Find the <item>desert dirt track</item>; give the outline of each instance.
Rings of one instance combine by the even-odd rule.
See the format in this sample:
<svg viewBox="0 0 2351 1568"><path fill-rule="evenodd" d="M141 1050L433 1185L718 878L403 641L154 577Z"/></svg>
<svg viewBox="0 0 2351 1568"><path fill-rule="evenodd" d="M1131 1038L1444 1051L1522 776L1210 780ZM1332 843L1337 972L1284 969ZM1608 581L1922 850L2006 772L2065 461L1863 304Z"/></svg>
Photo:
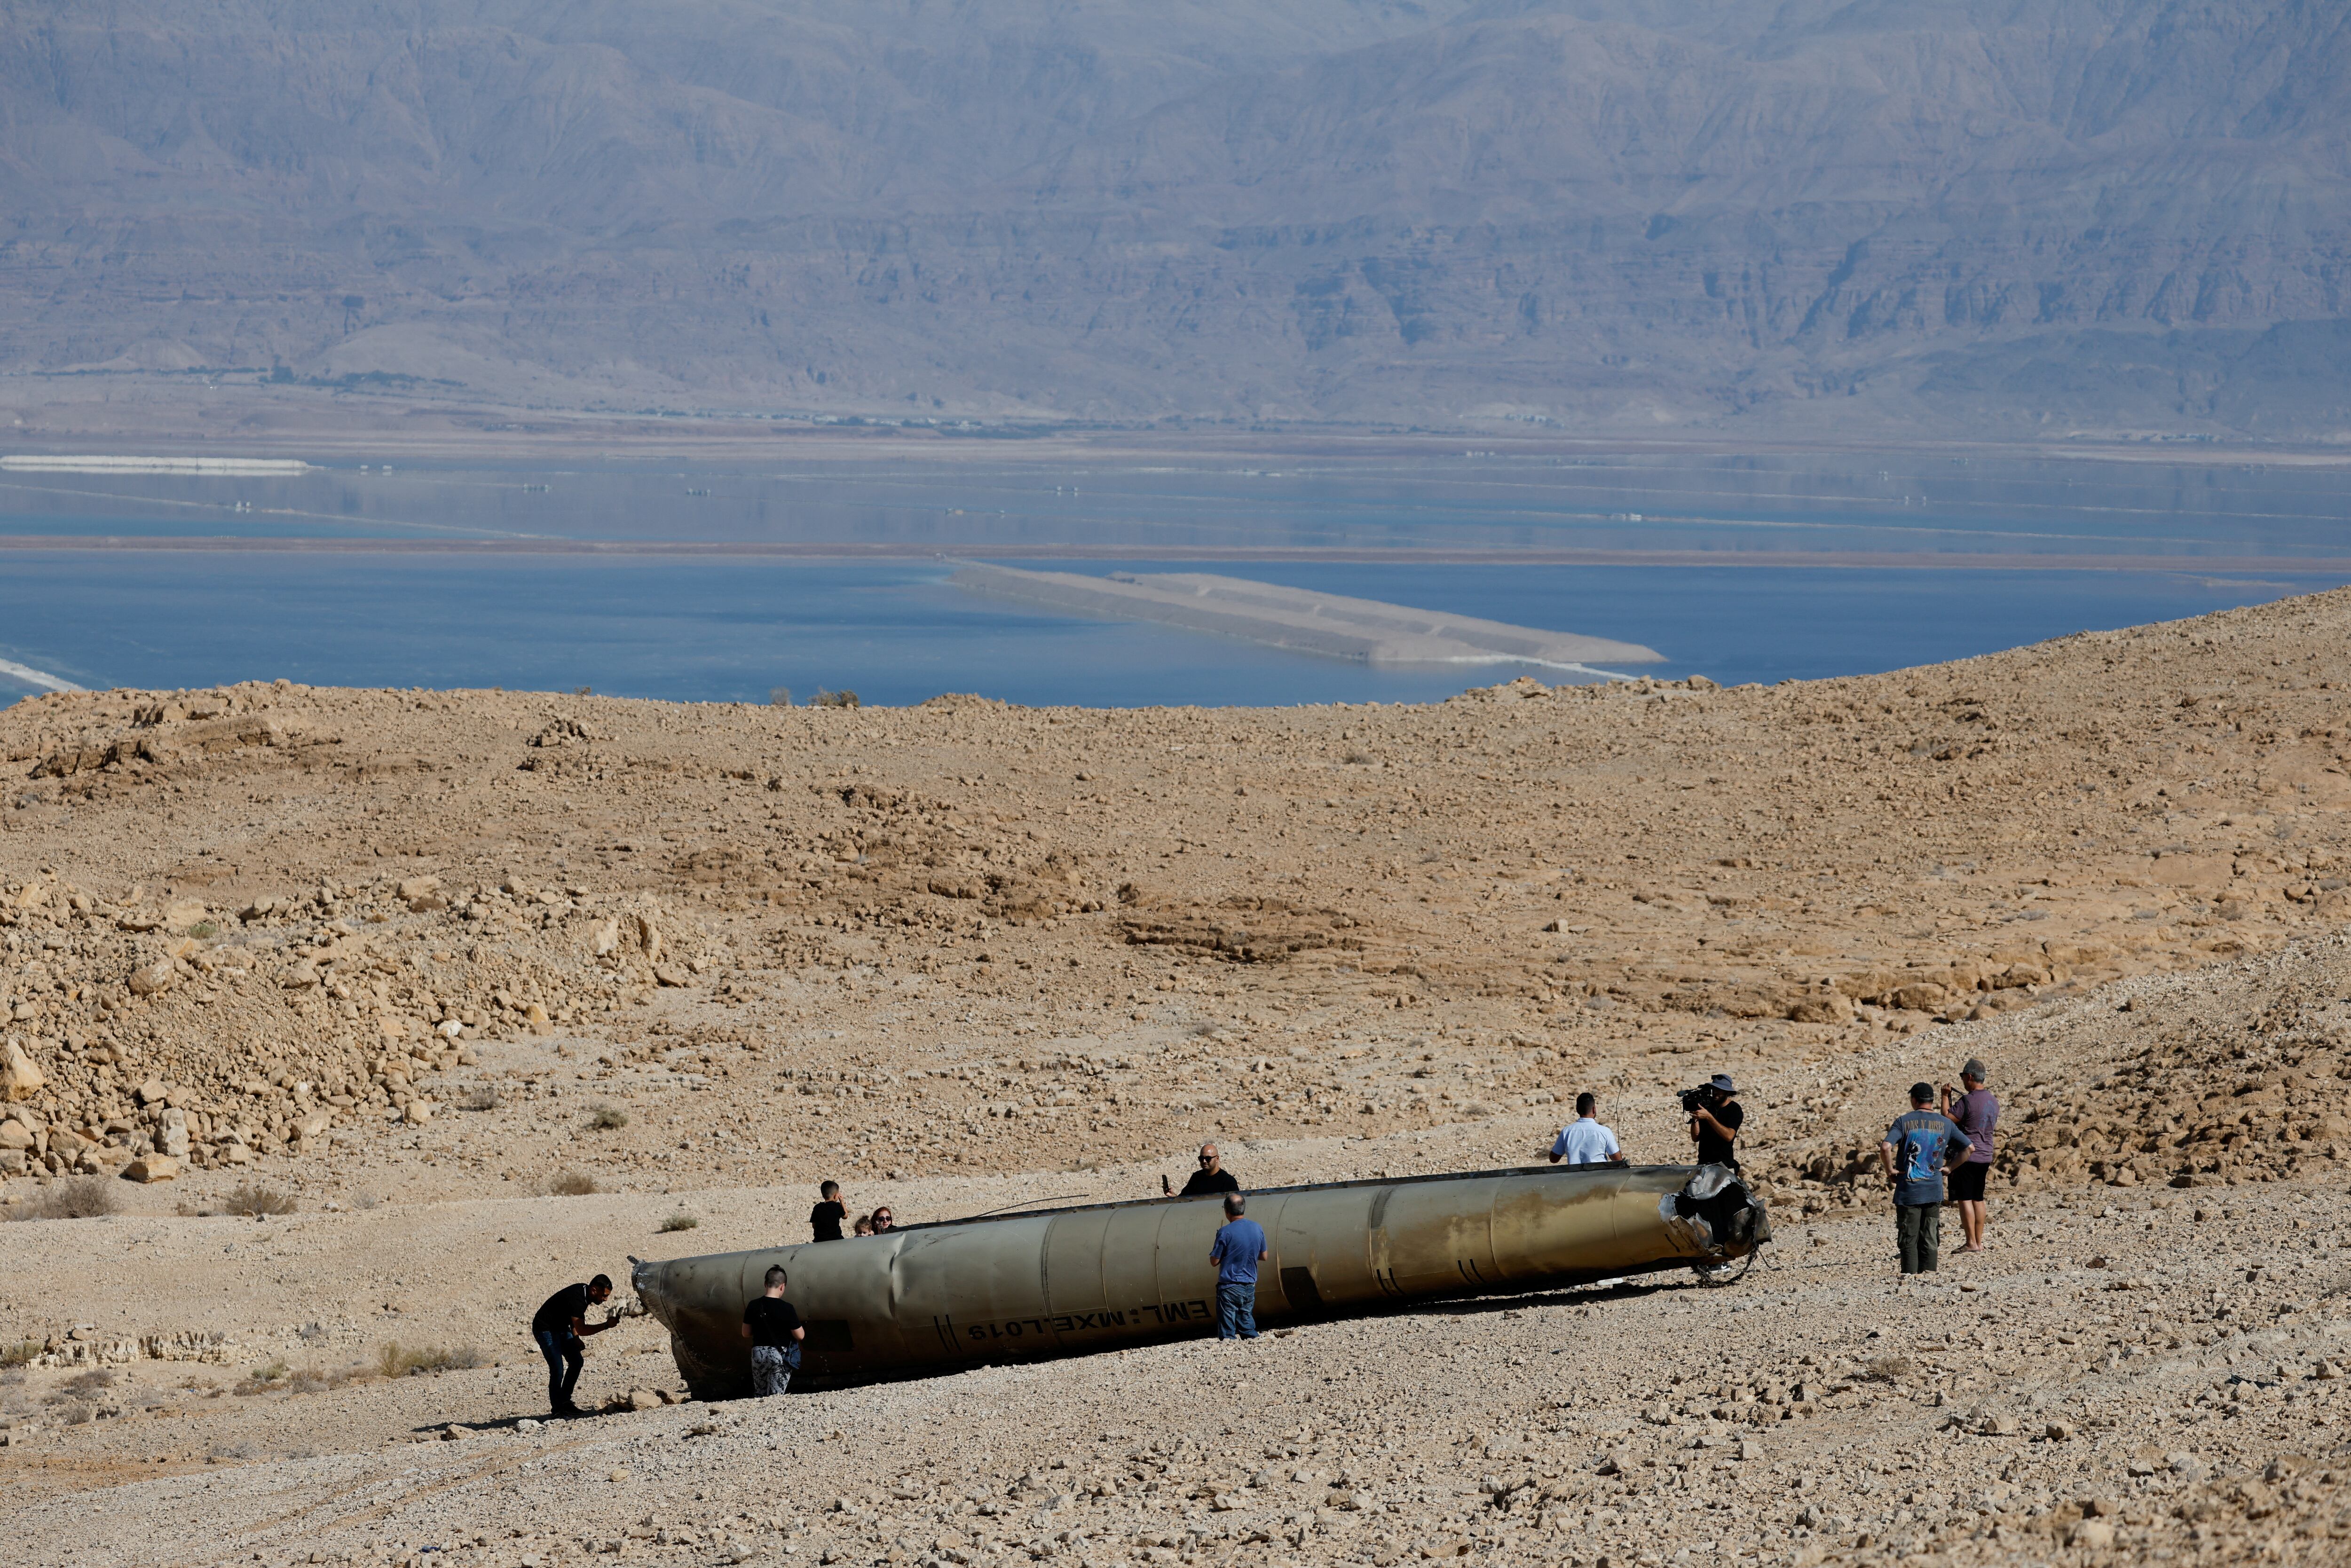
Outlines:
<svg viewBox="0 0 2351 1568"><path fill-rule="evenodd" d="M949 699L902 711L691 706L549 695L238 688L46 696L0 713L0 855L12 1107L0 1133L5 1197L21 1212L98 1172L123 1213L0 1226L0 1331L29 1362L0 1383L11 1562L1537 1562L2340 1559L2343 1546L2344 1074L2351 593L1872 677L1765 688L1499 686L1434 706L1085 713ZM582 1397L645 1406L535 1431L544 1381L521 1322L555 1286L643 1257L799 1239L820 1176L917 1220L1042 1199L1142 1196L1211 1135L1249 1184L1496 1165L1534 1157L1584 1087L1639 1160L1685 1157L1670 1091L1718 1070L1737 1074L1781 1243L1736 1287L1658 1281L1304 1327L1242 1347L1194 1343L757 1405L680 1406L663 1343L642 1321L593 1341ZM1980 1054L2004 1103L1991 1250L1900 1283L1874 1146L1914 1077L1943 1082ZM270 1219L214 1215L242 1187L295 1200ZM174 1180L115 1179L160 1153Z"/></svg>

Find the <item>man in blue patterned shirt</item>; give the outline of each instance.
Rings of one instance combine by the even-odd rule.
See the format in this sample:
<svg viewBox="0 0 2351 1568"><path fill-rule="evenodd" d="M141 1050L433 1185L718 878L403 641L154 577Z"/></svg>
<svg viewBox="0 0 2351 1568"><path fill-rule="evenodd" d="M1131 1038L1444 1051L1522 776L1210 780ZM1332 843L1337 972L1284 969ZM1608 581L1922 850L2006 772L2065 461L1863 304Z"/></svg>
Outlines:
<svg viewBox="0 0 2351 1568"><path fill-rule="evenodd" d="M1947 1116L1933 1109L1933 1085L1920 1082L1910 1088L1912 1110L1895 1121L1881 1145L1881 1166L1894 1185L1901 1270L1904 1276L1937 1270L1938 1262L1940 1209L1945 1198L1945 1171L1952 1157L1972 1147L1967 1134Z"/></svg>

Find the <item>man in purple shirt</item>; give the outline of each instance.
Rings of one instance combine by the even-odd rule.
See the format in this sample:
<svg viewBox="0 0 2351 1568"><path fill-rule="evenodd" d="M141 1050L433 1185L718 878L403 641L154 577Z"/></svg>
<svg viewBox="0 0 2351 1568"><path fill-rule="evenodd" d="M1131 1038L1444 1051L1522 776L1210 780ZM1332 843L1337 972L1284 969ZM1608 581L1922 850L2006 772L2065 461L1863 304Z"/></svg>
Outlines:
<svg viewBox="0 0 2351 1568"><path fill-rule="evenodd" d="M1982 1252L1986 1220L1985 1183L1994 1157L1993 1135L1999 1111L1997 1099L1985 1086L1988 1069L1979 1058L1967 1061L1960 1074L1964 1092L1942 1085L1943 1113L1967 1134L1971 1147L1966 1159L1950 1171L1949 1197L1959 1205L1967 1241L1959 1252Z"/></svg>

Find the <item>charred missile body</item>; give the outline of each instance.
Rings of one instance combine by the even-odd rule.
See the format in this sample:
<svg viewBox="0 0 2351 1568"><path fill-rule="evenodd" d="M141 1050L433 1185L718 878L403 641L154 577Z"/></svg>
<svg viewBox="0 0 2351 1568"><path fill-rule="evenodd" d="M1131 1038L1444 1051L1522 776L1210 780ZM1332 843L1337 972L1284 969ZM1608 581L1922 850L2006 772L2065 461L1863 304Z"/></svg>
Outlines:
<svg viewBox="0 0 2351 1568"><path fill-rule="evenodd" d="M635 1264L632 1282L646 1308L670 1329L677 1366L697 1397L725 1397L748 1391L748 1353L740 1317L771 1264L782 1264L807 1331L799 1387L946 1372L992 1361L1076 1354L1213 1332L1216 1271L1207 1256L1224 1216L1218 1198L1164 1198L910 1226L881 1236ZM1270 1255L1260 1266L1256 1311L1278 1322L1349 1315L1413 1300L1522 1291L1679 1267L1722 1265L1769 1239L1768 1213L1726 1166L1554 1166L1278 1188L1248 1194L1249 1215L1266 1229Z"/></svg>

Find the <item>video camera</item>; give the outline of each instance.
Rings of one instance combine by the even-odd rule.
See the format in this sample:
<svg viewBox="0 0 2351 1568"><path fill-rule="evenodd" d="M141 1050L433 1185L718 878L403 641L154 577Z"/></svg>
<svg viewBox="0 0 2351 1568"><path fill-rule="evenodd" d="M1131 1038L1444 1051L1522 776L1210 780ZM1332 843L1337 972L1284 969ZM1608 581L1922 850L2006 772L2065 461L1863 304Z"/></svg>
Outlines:
<svg viewBox="0 0 2351 1568"><path fill-rule="evenodd" d="M1711 1110L1722 1103L1722 1093L1710 1082L1677 1092L1677 1096L1685 1114L1694 1115L1701 1110Z"/></svg>

